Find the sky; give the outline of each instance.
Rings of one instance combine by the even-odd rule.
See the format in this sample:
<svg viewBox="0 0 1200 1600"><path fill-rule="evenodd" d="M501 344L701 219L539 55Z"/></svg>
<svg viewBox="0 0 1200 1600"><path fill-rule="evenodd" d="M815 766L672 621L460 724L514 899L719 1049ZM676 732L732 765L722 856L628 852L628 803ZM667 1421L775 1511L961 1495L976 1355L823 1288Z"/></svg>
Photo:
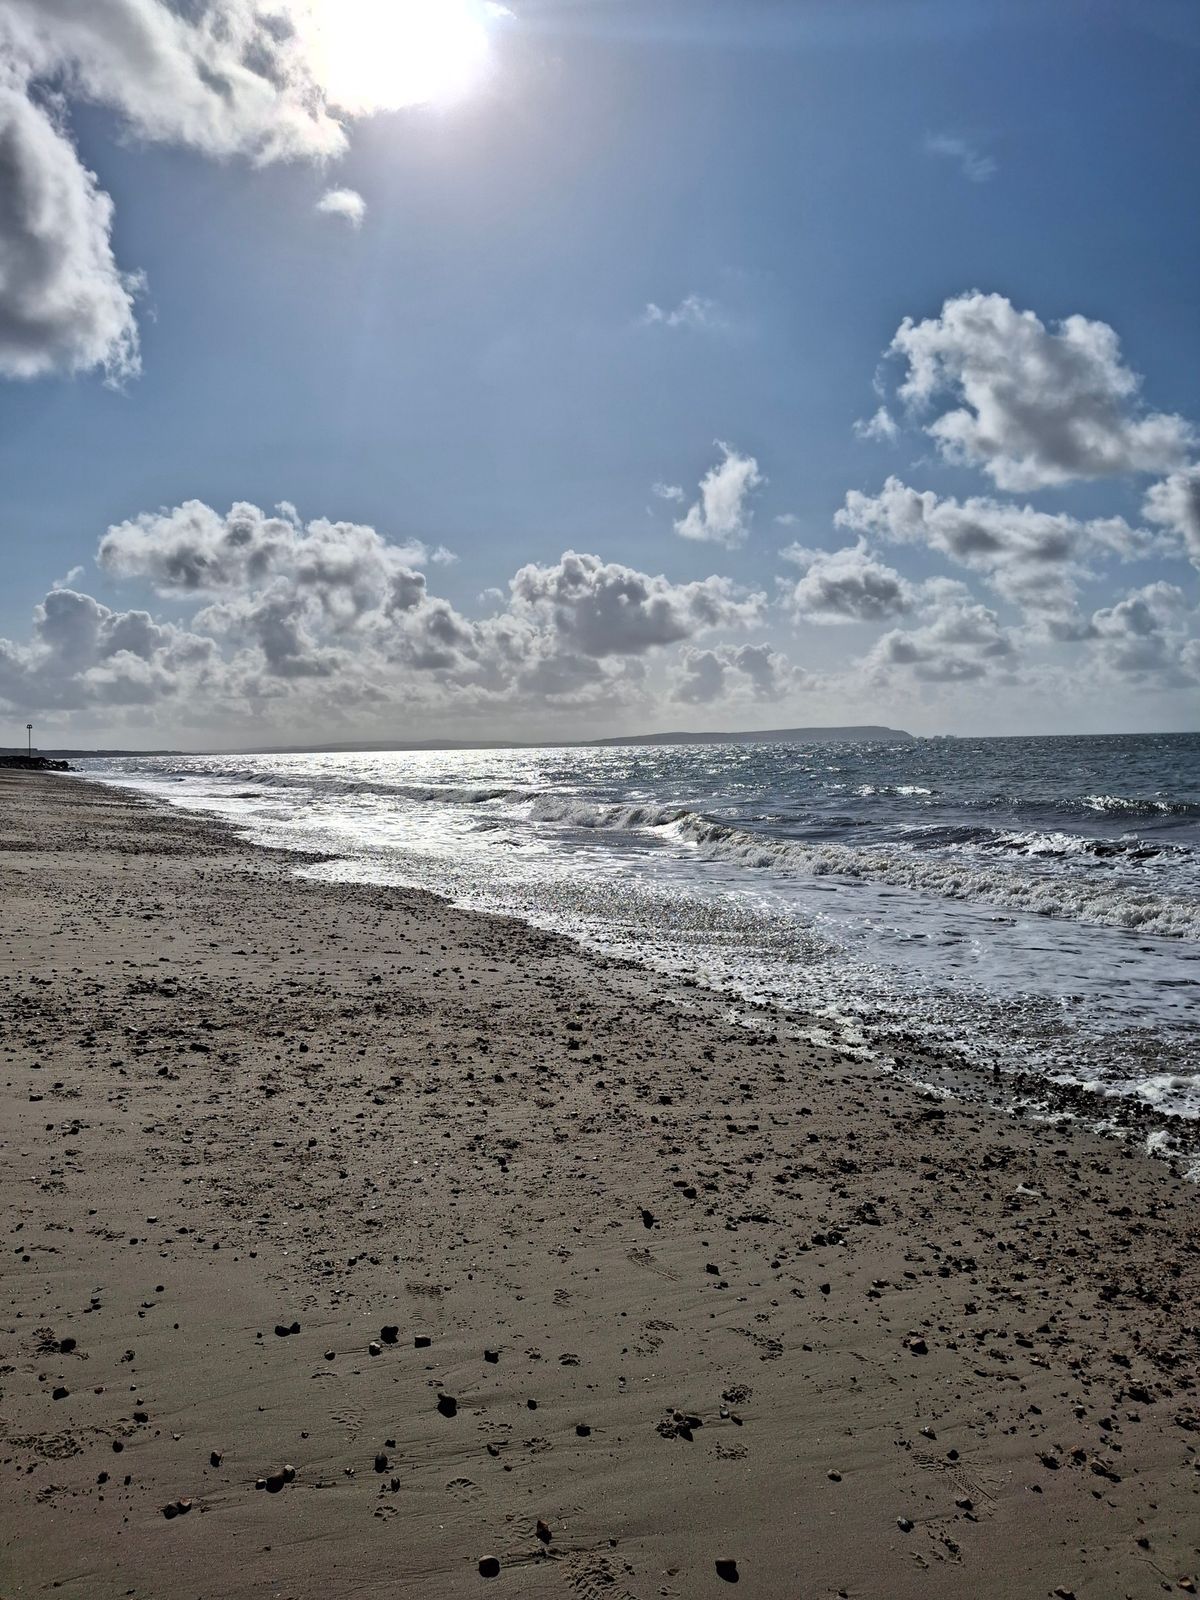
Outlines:
<svg viewBox="0 0 1200 1600"><path fill-rule="evenodd" d="M1176 730L1200 726L1200 223L1193 154L1200 146L1200 9L1187 0L1039 5L1007 0L287 0L0 0L0 744L22 743L28 719L41 746L233 747L396 739L573 739L640 731L883 722L925 734Z"/></svg>

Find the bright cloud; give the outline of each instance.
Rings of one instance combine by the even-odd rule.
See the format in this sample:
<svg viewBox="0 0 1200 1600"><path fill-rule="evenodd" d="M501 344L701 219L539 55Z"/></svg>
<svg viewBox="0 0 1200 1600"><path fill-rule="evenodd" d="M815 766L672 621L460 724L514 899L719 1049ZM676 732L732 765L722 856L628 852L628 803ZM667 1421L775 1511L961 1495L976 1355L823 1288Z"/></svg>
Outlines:
<svg viewBox="0 0 1200 1600"><path fill-rule="evenodd" d="M766 482L754 457L740 454L722 441L716 441L723 458L705 474L700 484L700 498L674 525L676 533L685 539L716 543L732 548L744 543L749 534L753 514L749 503L752 493Z"/></svg>
<svg viewBox="0 0 1200 1600"><path fill-rule="evenodd" d="M975 183L983 183L993 177L998 170L998 165L994 158L979 149L969 141L959 136L940 133L926 138L925 149L928 154L953 161L965 177Z"/></svg>
<svg viewBox="0 0 1200 1600"><path fill-rule="evenodd" d="M368 208L362 195L353 189L345 188L332 188L324 192L315 204L316 213L341 219L355 229L360 229Z"/></svg>
<svg viewBox="0 0 1200 1600"><path fill-rule="evenodd" d="M117 381L135 376L139 369L138 338L134 314L135 280L119 272L110 243L112 203L80 161L58 118L44 105L31 99L20 84L0 78L0 285L0 374L12 378L33 378L56 370L66 372L98 368Z"/></svg>
<svg viewBox="0 0 1200 1600"><path fill-rule="evenodd" d="M1051 330L1031 311L1019 311L1002 295L973 292L946 301L939 316L918 322L905 317L888 351L908 364L898 393L916 411L928 410L942 396L957 402L925 428L947 460L983 469L1001 489L1023 491L1119 474L1168 471L1181 466L1197 438L1195 427L1178 415L1145 411L1138 403L1139 377L1122 363L1117 335L1109 325L1074 314Z"/></svg>
<svg viewBox="0 0 1200 1600"><path fill-rule="evenodd" d="M693 293L687 295L673 308L664 308L653 302L647 303L640 320L646 326L662 326L670 329L715 330L725 325L719 304L715 300Z"/></svg>

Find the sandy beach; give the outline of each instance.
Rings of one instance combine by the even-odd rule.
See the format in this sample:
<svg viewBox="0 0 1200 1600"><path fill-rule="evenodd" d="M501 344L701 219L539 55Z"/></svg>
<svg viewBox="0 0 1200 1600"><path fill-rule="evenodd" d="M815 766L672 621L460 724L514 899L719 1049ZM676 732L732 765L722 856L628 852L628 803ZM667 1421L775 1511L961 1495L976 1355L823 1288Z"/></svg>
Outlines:
<svg viewBox="0 0 1200 1600"><path fill-rule="evenodd" d="M730 1582L765 1600L986 1596L1133 1597L1196 1592L1200 1519L1197 1186L1129 1140L1021 1119L935 1094L805 1042L802 1026L414 892L300 880L292 857L243 844L225 830L70 778L0 773L4 1273L0 1291L0 1596L209 1600L494 1595L620 1600L719 1595Z"/></svg>

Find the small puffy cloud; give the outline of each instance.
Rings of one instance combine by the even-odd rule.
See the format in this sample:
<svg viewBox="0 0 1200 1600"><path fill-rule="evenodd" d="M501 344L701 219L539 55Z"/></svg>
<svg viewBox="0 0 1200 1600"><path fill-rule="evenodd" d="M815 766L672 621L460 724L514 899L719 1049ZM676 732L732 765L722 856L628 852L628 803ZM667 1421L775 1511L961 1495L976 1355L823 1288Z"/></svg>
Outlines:
<svg viewBox="0 0 1200 1600"><path fill-rule="evenodd" d="M732 548L744 543L749 534L752 512L749 503L751 495L766 482L754 457L741 454L718 439L717 446L723 458L707 472L700 483L700 497L674 525L677 535L690 540L716 543Z"/></svg>
<svg viewBox="0 0 1200 1600"><path fill-rule="evenodd" d="M139 371L138 338L134 314L135 281L119 272L111 248L112 203L82 163L54 113L28 96L23 86L0 78L0 335L0 374L13 378L34 378L54 371L71 372L100 368L115 382L132 377Z"/></svg>
<svg viewBox="0 0 1200 1600"><path fill-rule="evenodd" d="M807 675L791 664L785 656L764 644L710 649L685 648L680 654L671 681L671 697L684 704L709 705L719 701L765 703L779 700L791 691L804 685Z"/></svg>
<svg viewBox="0 0 1200 1600"><path fill-rule="evenodd" d="M661 576L653 577L616 563L605 563L595 556L568 551L554 566L526 565L515 575L510 586L514 609L551 620L558 635L586 656L634 655L686 639L707 630L759 622L764 601L761 595L740 595L728 580L717 576L678 585Z"/></svg>
<svg viewBox="0 0 1200 1600"><path fill-rule="evenodd" d="M975 183L986 182L996 174L998 165L994 158L980 150L967 140L959 136L947 134L930 135L925 142L925 150L929 155L946 159L954 162L966 178Z"/></svg>
<svg viewBox="0 0 1200 1600"><path fill-rule="evenodd" d="M715 300L694 293L686 295L674 308L664 308L653 302L647 304L639 320L645 326L660 326L671 329L688 329L700 331L711 331L724 327L724 322L720 307Z"/></svg>
<svg viewBox="0 0 1200 1600"><path fill-rule="evenodd" d="M1148 520L1165 527L1180 539L1192 563L1200 569L1200 464L1194 464L1174 473L1151 487L1146 496L1142 512Z"/></svg>
<svg viewBox="0 0 1200 1600"><path fill-rule="evenodd" d="M792 585L786 585L785 604L796 619L821 624L842 624L858 622L881 622L911 610L915 593L913 586L896 571L882 563L860 541L855 545L830 552L810 550L796 544L780 552L787 560L806 569L803 576Z"/></svg>
<svg viewBox="0 0 1200 1600"><path fill-rule="evenodd" d="M340 219L356 230L360 228L365 217L367 208L364 198L358 191L343 187L327 189L317 201L314 208L318 214Z"/></svg>
<svg viewBox="0 0 1200 1600"><path fill-rule="evenodd" d="M899 427L885 405L881 405L869 419L860 419L853 424L853 432L859 438L893 443L899 438Z"/></svg>
<svg viewBox="0 0 1200 1600"><path fill-rule="evenodd" d="M1145 411L1138 403L1139 377L1122 363L1118 338L1110 325L1075 314L1049 329L1032 311L1019 311L1002 295L973 292L947 300L939 316L918 322L905 317L888 350L908 365L898 394L913 409L926 409L944 395L957 403L930 422L926 430L948 461L982 468L1001 489L1023 491L1123 473L1169 471L1182 465L1197 436L1193 425L1178 415Z"/></svg>
<svg viewBox="0 0 1200 1600"><path fill-rule="evenodd" d="M658 499L671 503L681 503L686 499L682 486L670 484L661 481L657 481L651 485L651 493Z"/></svg>

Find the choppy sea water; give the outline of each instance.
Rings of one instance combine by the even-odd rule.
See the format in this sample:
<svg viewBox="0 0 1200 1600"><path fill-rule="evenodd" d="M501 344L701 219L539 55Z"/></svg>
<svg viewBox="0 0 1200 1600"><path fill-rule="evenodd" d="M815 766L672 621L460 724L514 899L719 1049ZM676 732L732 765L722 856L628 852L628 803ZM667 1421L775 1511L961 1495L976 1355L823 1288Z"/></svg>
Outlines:
<svg viewBox="0 0 1200 1600"><path fill-rule="evenodd" d="M320 855L309 876L426 888L465 906L512 914L606 951L820 1019L832 1036L880 1054L905 1035L950 1048L974 1064L1087 1088L1177 1114L1200 1118L1200 734L1020 739L930 739L905 743L614 747L455 752L126 758L82 763L85 774L229 820L254 841Z"/></svg>

